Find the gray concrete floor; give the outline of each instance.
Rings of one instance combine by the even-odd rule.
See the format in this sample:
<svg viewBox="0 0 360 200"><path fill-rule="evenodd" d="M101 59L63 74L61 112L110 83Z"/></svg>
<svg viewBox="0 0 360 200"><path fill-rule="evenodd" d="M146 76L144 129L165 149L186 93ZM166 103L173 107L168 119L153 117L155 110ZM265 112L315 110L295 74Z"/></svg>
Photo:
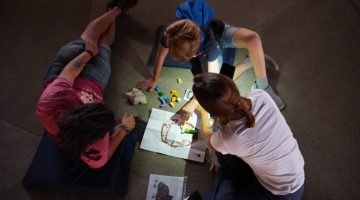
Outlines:
<svg viewBox="0 0 360 200"><path fill-rule="evenodd" d="M234 25L256 30L262 38L265 51L273 56L280 64L280 73L270 73L271 83L276 85L287 105L287 109L283 113L297 140L304 156L306 177L304 199L349 200L360 199L360 160L358 155L360 148L358 144L360 127L359 82L356 78L360 76L360 0L347 1L329 0L275 0L271 1L231 0L223 1L207 0L216 9L216 17ZM115 199L99 194L81 194L73 192L49 191L29 192L22 187L21 181L33 156L43 130L35 114L35 106L41 92L41 78L59 48L65 43L79 35L89 20L103 12L105 1L97 0L89 1L83 0L73 1L69 0L57 1L41 0L35 1L16 0L0 2L0 23L2 27L0 33L0 89L3 93L0 97L0 171L0 199ZM118 115L126 111L132 112L146 122L151 106L157 105L154 94L149 93L150 104L132 107L125 104L121 95L148 73L141 63L145 63L150 53L156 27L173 19L176 6L183 1L141 0L132 16L121 18L118 23L118 37L113 48L113 72L109 86L105 93L106 102L114 109ZM210 186L212 178L206 166L137 149L131 171L129 193L124 199L145 199L149 173L157 173L167 175L189 175L188 192L199 190L203 193ZM174 77L180 76L184 79L191 80L191 75L189 71L179 69L165 68L161 82L169 89L177 87ZM247 87L251 82L246 77L239 81L243 87ZM188 82L177 89L188 88L192 84ZM252 77L249 71L246 76Z"/></svg>

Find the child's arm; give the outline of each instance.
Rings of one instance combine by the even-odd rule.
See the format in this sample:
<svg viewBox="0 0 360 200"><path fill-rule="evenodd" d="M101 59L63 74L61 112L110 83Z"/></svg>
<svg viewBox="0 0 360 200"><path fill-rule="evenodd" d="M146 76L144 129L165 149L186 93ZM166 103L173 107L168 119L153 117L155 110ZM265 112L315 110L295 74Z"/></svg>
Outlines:
<svg viewBox="0 0 360 200"><path fill-rule="evenodd" d="M208 146L209 149L215 150L211 144L210 141L210 139L213 133L211 127L210 123L209 122L208 115L209 115L207 111L202 108L200 104L198 104L196 108L196 109L200 114L201 125L201 129L200 132L202 136L206 142Z"/></svg>
<svg viewBox="0 0 360 200"><path fill-rule="evenodd" d="M181 117L183 120L187 120L190 116L195 110L195 109L199 104L195 97L193 98L181 108L179 112ZM218 60L218 58L213 61L209 61L208 64L208 72L216 73L220 73L220 68Z"/></svg>
<svg viewBox="0 0 360 200"><path fill-rule="evenodd" d="M142 81L138 82L136 87L141 90L145 90L152 89L156 86L159 79L160 74L162 66L167 55L169 51L169 49L164 47L161 45L159 45L157 53L155 60L154 67L153 71L152 78Z"/></svg>
<svg viewBox="0 0 360 200"><path fill-rule="evenodd" d="M112 136L110 142L110 157L111 157L118 147L126 135L127 134L133 129L135 128L135 119L133 115L128 113L126 113L122 116L119 128L116 131Z"/></svg>
<svg viewBox="0 0 360 200"><path fill-rule="evenodd" d="M86 41L85 50L85 51L81 53L72 60L64 67L58 77L62 77L68 80L73 84L73 83L75 79L82 71L84 67L89 61L91 58L97 54L99 50L97 44L90 41Z"/></svg>
<svg viewBox="0 0 360 200"><path fill-rule="evenodd" d="M87 52L84 51L67 64L63 69L59 75L59 77L65 78L66 79L71 82L72 85L75 79L81 72L86 64L91 58L91 54Z"/></svg>

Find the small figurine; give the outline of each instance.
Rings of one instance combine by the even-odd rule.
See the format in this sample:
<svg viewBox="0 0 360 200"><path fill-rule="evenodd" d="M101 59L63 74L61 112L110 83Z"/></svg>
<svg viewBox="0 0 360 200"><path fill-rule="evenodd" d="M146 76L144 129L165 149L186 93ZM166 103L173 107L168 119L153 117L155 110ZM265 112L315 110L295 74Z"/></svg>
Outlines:
<svg viewBox="0 0 360 200"><path fill-rule="evenodd" d="M180 84L182 83L182 79L181 78L177 78L177 83Z"/></svg>
<svg viewBox="0 0 360 200"><path fill-rule="evenodd" d="M161 88L159 85L155 87L154 90L158 92L159 90L160 92Z"/></svg>
<svg viewBox="0 0 360 200"><path fill-rule="evenodd" d="M177 90L171 90L170 93L174 95L178 96L178 94Z"/></svg>
<svg viewBox="0 0 360 200"><path fill-rule="evenodd" d="M160 97L157 98L160 100L161 104L166 104L166 103L165 99L164 99Z"/></svg>

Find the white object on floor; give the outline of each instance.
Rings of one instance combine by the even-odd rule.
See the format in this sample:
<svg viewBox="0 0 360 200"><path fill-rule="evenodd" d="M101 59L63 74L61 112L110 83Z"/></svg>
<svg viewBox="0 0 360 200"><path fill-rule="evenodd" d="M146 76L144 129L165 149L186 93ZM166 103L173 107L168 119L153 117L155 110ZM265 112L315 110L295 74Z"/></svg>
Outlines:
<svg viewBox="0 0 360 200"><path fill-rule="evenodd" d="M193 96L193 91L188 89L186 89L185 94L183 99L186 101L189 101Z"/></svg>
<svg viewBox="0 0 360 200"><path fill-rule="evenodd" d="M168 176L154 174L150 174L146 200L163 199L179 200L183 200L185 198L186 192L187 176L184 177Z"/></svg>
<svg viewBox="0 0 360 200"><path fill-rule="evenodd" d="M204 162L206 149L206 142L204 141L199 132L197 141L193 141L193 134L187 134L181 129L185 129L188 126L194 127L199 127L198 121L196 115L192 115L188 121L187 121L185 126L181 126L174 122L174 113L153 108L151 112L150 118L147 124L143 138L141 143L140 148L143 149L171 156L180 158L187 159L199 162Z"/></svg>
<svg viewBox="0 0 360 200"><path fill-rule="evenodd" d="M140 104L146 104L147 102L145 94L140 90L136 88L132 88L129 92L125 93L129 100L133 105Z"/></svg>

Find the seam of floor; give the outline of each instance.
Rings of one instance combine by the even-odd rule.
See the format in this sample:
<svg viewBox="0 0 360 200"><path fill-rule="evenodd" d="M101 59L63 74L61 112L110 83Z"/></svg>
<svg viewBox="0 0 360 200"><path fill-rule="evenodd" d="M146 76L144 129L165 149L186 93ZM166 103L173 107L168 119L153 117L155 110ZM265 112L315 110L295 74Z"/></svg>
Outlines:
<svg viewBox="0 0 360 200"><path fill-rule="evenodd" d="M41 136L41 133L37 133L29 129L24 128L15 123L10 121L3 118L0 118L0 120L4 121L5 122L10 124L15 127L23 130L27 132L29 132L34 135L39 136Z"/></svg>

